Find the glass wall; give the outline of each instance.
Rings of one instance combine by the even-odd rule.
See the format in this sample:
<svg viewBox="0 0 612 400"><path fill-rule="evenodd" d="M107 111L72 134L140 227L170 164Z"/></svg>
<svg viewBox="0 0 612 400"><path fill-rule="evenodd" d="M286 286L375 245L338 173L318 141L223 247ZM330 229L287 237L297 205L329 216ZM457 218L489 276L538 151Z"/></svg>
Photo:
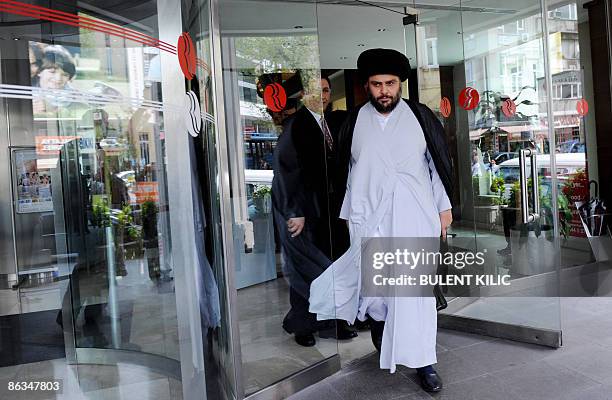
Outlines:
<svg viewBox="0 0 612 400"><path fill-rule="evenodd" d="M597 37L602 28L600 21L591 22L593 10L584 2L573 2L567 3L551 2L548 6L548 27L551 91L553 119L551 124L554 136L550 151L555 154L556 168L558 183L559 229L561 240L561 254L563 268L587 264L595 260L586 237L588 233L598 234L605 233L604 225L595 228L595 232L589 232L582 223L578 209L581 204L588 203L591 197L599 197L600 184L604 192L610 186L609 182L599 179L598 147L604 145L596 125L597 117L594 107L594 79L602 80L601 72L593 69L591 31ZM592 221L584 220L587 225Z"/></svg>
<svg viewBox="0 0 612 400"><path fill-rule="evenodd" d="M231 223L234 257L232 264L233 282L237 291L237 312L240 335L241 375L244 394L250 394L337 354L337 346L332 334L327 336L321 333L323 323L317 323L314 315L308 313L309 284L329 265L331 254L326 165L326 143L319 124L323 111L316 8L315 4L247 1L225 1L220 3L219 15L221 38L223 97L231 189ZM324 329L335 330L329 323ZM293 231L293 224L303 227Z"/></svg>
<svg viewBox="0 0 612 400"><path fill-rule="evenodd" d="M165 165L167 128L164 124L161 85L160 53L167 49L154 46L158 33L155 3L153 10L132 19L133 23L114 23L121 14L73 6L69 11L71 24L45 21L39 24L28 23L32 19L10 9L2 10L22 25L11 41L2 41L2 70L11 72L3 75L4 115L8 116L6 135L10 152L11 202L13 209L18 282L21 304L37 304L34 308L21 308L22 313L40 312L56 314L40 329L55 330L62 327L73 335L72 350L68 341L67 356L74 361L91 357L85 350L109 349L137 351L179 361L178 328L174 287L175 267L172 261L166 169ZM167 379L165 390L180 391L180 379ZM66 369L66 385L78 379ZM32 13L43 12L56 15L64 10L36 10ZM41 368L49 368L42 356ZM35 6L23 6L32 11Z"/></svg>

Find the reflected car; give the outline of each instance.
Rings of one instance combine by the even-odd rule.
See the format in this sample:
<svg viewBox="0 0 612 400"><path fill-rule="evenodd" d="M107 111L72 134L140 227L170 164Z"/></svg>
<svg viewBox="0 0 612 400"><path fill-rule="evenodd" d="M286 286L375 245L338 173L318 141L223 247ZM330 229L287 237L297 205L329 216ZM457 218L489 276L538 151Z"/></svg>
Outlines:
<svg viewBox="0 0 612 400"><path fill-rule="evenodd" d="M117 137L107 137L107 138L100 140L99 144L102 149L106 151L119 151L123 150L127 148L126 144L122 143Z"/></svg>
<svg viewBox="0 0 612 400"><path fill-rule="evenodd" d="M586 164L585 153L580 153L566 154L562 153L555 156L557 176L562 181L579 170L585 168ZM519 159L515 158L504 162L499 165L498 175L504 178L505 183L511 186L514 182L518 181L520 176L519 167ZM546 177L550 178L551 173L550 168L550 154L537 155L537 163L540 177ZM530 169L528 164L526 172L528 178L530 175Z"/></svg>
<svg viewBox="0 0 612 400"><path fill-rule="evenodd" d="M126 170L128 171L123 171L116 174L116 176L125 182L128 186L134 183L135 181L135 171L131 170Z"/></svg>
<svg viewBox="0 0 612 400"><path fill-rule="evenodd" d="M495 154L493 158L495 161L497 165L499 165L504 162L511 159L518 157L518 153L514 152L499 152Z"/></svg>
<svg viewBox="0 0 612 400"><path fill-rule="evenodd" d="M560 143L556 148L556 153L585 153L586 149L585 148L585 143L583 143L578 140L572 140Z"/></svg>

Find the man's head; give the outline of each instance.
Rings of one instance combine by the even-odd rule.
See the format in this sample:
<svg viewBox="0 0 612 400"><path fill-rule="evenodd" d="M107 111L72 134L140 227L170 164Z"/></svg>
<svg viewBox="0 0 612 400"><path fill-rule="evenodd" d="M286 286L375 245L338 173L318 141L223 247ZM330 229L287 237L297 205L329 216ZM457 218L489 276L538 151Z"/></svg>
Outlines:
<svg viewBox="0 0 612 400"><path fill-rule="evenodd" d="M390 113L397 105L401 99L402 92L400 79L397 75L383 74L375 75L369 77L365 85L369 100L378 112L385 114Z"/></svg>
<svg viewBox="0 0 612 400"><path fill-rule="evenodd" d="M45 47L42 62L39 72L40 88L57 89L63 89L74 77L76 73L75 63L71 55L63 46L57 45Z"/></svg>
<svg viewBox="0 0 612 400"><path fill-rule="evenodd" d="M319 76L314 74L303 73L303 94L302 101L305 106L309 109L315 112L320 113L322 112L322 84L323 80Z"/></svg>
<svg viewBox="0 0 612 400"><path fill-rule="evenodd" d="M383 114L391 112L396 106L401 98L401 83L407 79L410 69L410 65L408 60L405 55L395 50L389 49L370 49L361 53L357 62L358 72L368 94L370 101L377 110Z"/></svg>
<svg viewBox="0 0 612 400"><path fill-rule="evenodd" d="M330 103L331 99L331 84L330 79L326 77L322 77L321 80L321 98L323 109L324 110L326 110Z"/></svg>

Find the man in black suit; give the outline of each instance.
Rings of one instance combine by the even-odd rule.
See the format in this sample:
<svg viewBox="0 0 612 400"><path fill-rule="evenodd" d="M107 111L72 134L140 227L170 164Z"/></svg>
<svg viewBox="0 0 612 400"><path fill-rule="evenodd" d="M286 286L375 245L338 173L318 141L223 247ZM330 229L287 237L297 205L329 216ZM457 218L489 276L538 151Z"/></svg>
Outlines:
<svg viewBox="0 0 612 400"><path fill-rule="evenodd" d="M339 195L345 191L340 186L346 186L345 182L338 179L338 173L339 169L338 164L337 150L338 136L341 128L348 116L348 112L343 110L332 110L331 97L332 90L331 81L328 77L321 77L321 99L324 112L324 117L332 137L334 145L331 151L329 151L327 161L327 175L332 184L329 187L330 226L331 236L331 249L330 258L334 261L347 251L350 245L350 239L347 225L345 221L339 218L341 208L344 197Z"/></svg>
<svg viewBox="0 0 612 400"><path fill-rule="evenodd" d="M302 100L303 106L285 122L283 132L279 138L275 151L274 178L272 188L273 207L284 259L284 272L290 282L290 298L291 308L283 322L283 327L287 332L295 334L295 341L302 346L313 346L315 342L313 332L320 331L320 337L336 337L340 339L348 339L356 336L355 332L344 325L337 329L326 324L317 323L315 315L308 312L310 284L336 258L342 254L335 254L333 247L334 224L329 221L339 218L333 210L338 207L330 194L334 192L332 179L328 179L328 167L335 164L334 153L334 139L322 113L323 109L321 99L326 98L325 107L329 101L329 93L322 93L321 86L329 88L327 80L311 79L306 83Z"/></svg>

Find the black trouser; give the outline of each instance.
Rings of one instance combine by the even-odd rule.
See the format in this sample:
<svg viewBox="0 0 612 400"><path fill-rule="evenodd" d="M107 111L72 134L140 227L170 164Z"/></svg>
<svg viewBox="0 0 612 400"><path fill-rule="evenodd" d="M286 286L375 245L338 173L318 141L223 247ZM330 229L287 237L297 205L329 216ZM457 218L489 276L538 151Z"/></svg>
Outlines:
<svg viewBox="0 0 612 400"><path fill-rule="evenodd" d="M289 333L294 333L298 335L301 335L313 333L318 330L321 324L316 319L316 315L309 312L309 302L299 292L290 286L289 293L291 308L283 320L283 328Z"/></svg>
<svg viewBox="0 0 612 400"><path fill-rule="evenodd" d="M370 324L371 335L372 341L376 349L380 352L381 348L383 333L384 329L385 321L377 321L372 318L368 315L369 324Z"/></svg>
<svg viewBox="0 0 612 400"><path fill-rule="evenodd" d="M502 208L502 217L504 233L505 238L508 245L510 245L510 231L516 224L516 217L517 211L512 209L508 209Z"/></svg>

